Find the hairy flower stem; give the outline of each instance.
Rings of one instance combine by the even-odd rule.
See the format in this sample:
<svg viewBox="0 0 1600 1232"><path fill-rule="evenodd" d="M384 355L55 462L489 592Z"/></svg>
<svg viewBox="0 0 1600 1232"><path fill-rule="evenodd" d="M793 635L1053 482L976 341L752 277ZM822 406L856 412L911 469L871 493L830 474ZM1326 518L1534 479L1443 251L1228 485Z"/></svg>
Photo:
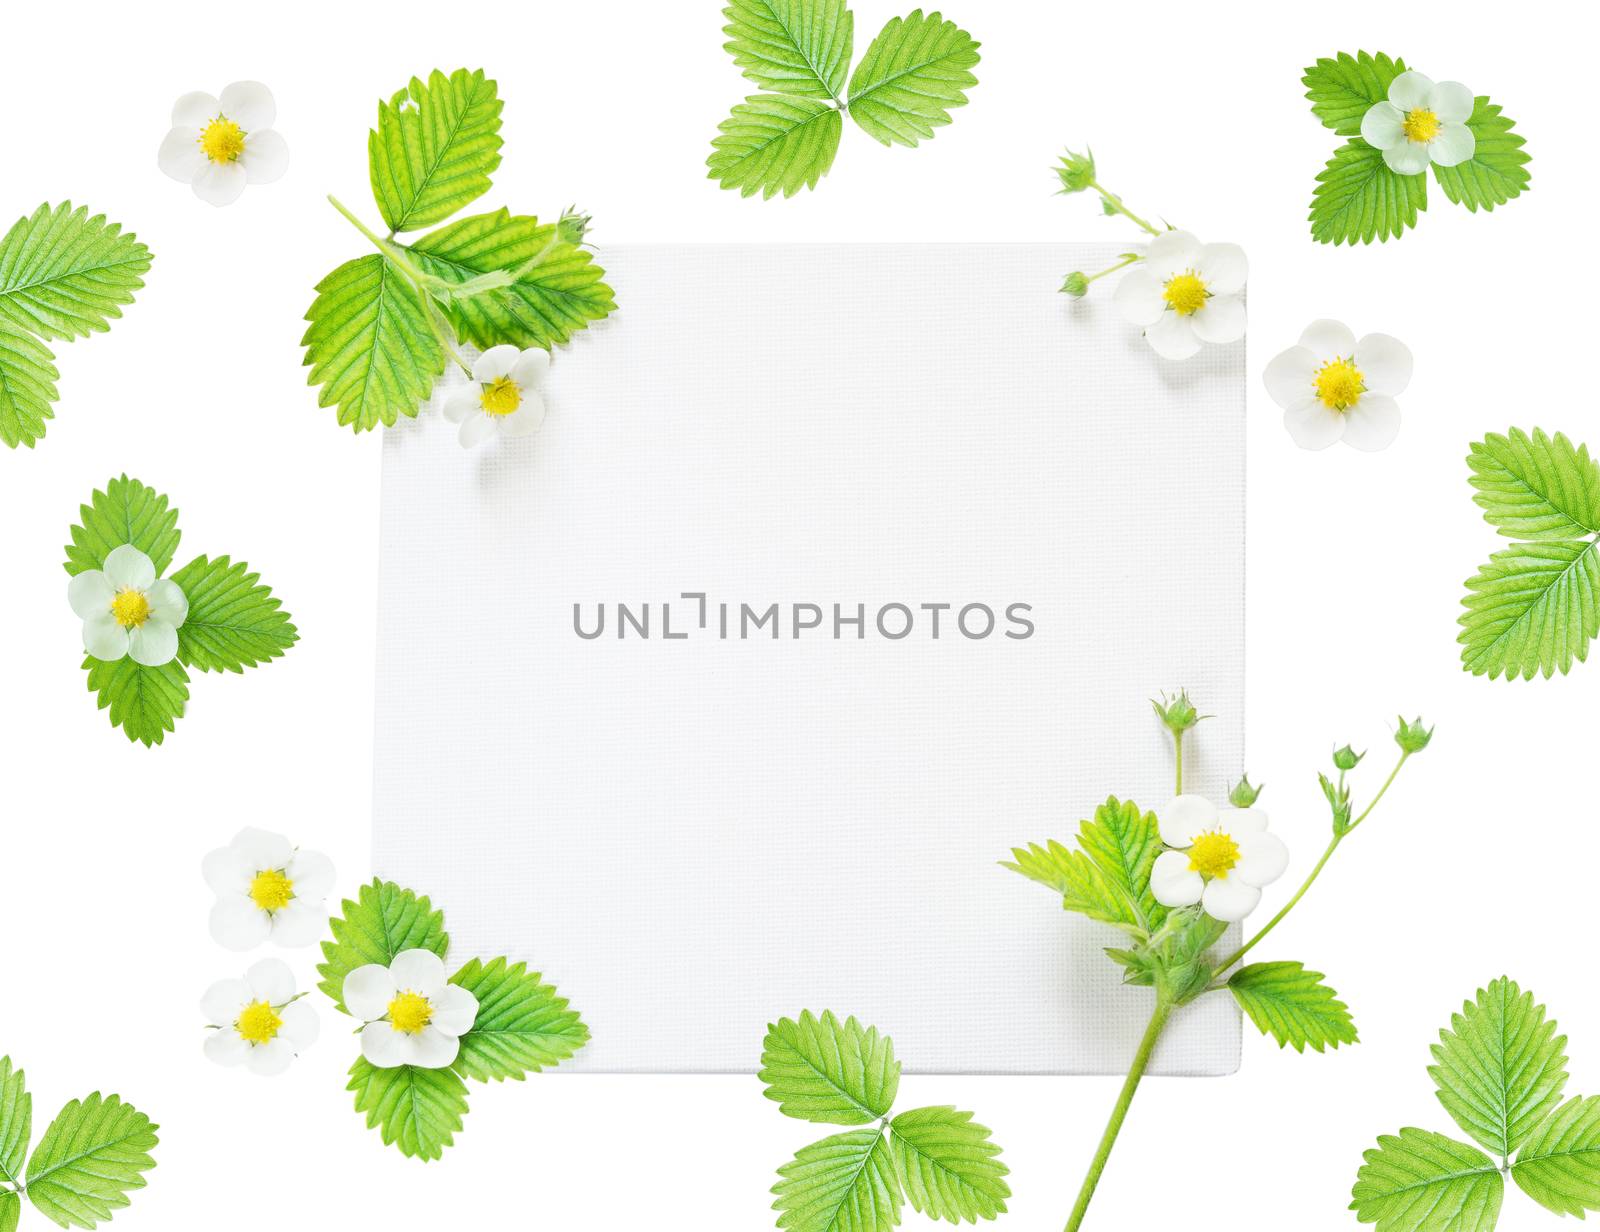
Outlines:
<svg viewBox="0 0 1600 1232"><path fill-rule="evenodd" d="M1143 259L1139 254L1129 253L1116 263L1094 274L1084 276L1084 281L1086 285L1125 268L1130 265Z"/></svg>
<svg viewBox="0 0 1600 1232"><path fill-rule="evenodd" d="M1091 180L1088 185L1099 193L1106 206L1112 211L1126 217L1151 236L1160 236L1163 232L1144 219L1129 210L1118 195L1107 190L1095 180Z"/></svg>
<svg viewBox="0 0 1600 1232"><path fill-rule="evenodd" d="M1158 991L1155 1009L1139 1045L1065 1227L1065 1232L1077 1232L1083 1221L1100 1179L1156 1045L1167 1023L1173 1007L1165 992Z"/></svg>

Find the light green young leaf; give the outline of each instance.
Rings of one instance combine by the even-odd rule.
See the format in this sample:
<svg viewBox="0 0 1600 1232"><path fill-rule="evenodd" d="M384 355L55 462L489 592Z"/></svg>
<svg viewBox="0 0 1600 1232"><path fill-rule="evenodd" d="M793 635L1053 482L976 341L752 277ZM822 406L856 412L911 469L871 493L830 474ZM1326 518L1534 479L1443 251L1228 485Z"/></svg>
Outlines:
<svg viewBox="0 0 1600 1232"><path fill-rule="evenodd" d="M341 906L342 915L329 920L333 940L320 943L325 961L317 966L321 990L333 1000L338 1011L347 1013L341 996L345 977L356 968L373 963L388 965L400 952L415 948L427 949L443 957L449 948L443 913L434 909L429 900L391 882L376 879L360 888L356 902L345 898Z"/></svg>
<svg viewBox="0 0 1600 1232"><path fill-rule="evenodd" d="M1325 126L1344 136L1359 136L1362 119L1371 106L1386 99L1391 81L1406 70L1403 60L1393 59L1382 53L1372 55L1360 50L1355 57L1341 51L1335 59L1321 58L1304 72L1303 82L1314 113Z"/></svg>
<svg viewBox="0 0 1600 1232"><path fill-rule="evenodd" d="M1166 910L1154 901L1149 886L1150 869L1161 847L1155 814L1141 812L1135 804L1112 797L1096 810L1094 820L1081 823L1076 851L1054 840L1013 850L1013 860L1002 864L1062 894L1065 908L1137 933L1152 930L1166 918Z"/></svg>
<svg viewBox="0 0 1600 1232"><path fill-rule="evenodd" d="M21 1206L21 1199L16 1191L12 1190L0 1191L0 1232L15 1232L20 1222Z"/></svg>
<svg viewBox="0 0 1600 1232"><path fill-rule="evenodd" d="M873 41L850 78L848 108L851 117L868 134L885 145L897 143L911 147L934 135L934 128L951 123L950 109L967 104L965 91L978 83L971 70L979 61L979 43L965 31L936 13L925 15L919 8L904 18L893 18Z"/></svg>
<svg viewBox="0 0 1600 1232"><path fill-rule="evenodd" d="M527 971L524 963L508 964L505 958L496 958L486 965L474 958L449 980L475 995L480 1005L472 1030L460 1037L460 1050L454 1068L464 1076L481 1081L515 1079L570 1058L590 1039L589 1030L553 986L543 983L539 974Z"/></svg>
<svg viewBox="0 0 1600 1232"><path fill-rule="evenodd" d="M765 200L780 192L790 198L804 188L814 188L832 166L842 131L841 113L828 102L779 94L756 94L734 107L730 117L722 122L707 160L709 178L717 180L724 189L738 189L745 198L760 190Z"/></svg>
<svg viewBox="0 0 1600 1232"><path fill-rule="evenodd" d="M1353 1190L1351 1206L1360 1222L1376 1224L1379 1232L1493 1232L1503 1198L1504 1182L1493 1160L1475 1148L1438 1134L1408 1127L1397 1136L1381 1135L1376 1148L1367 1150Z"/></svg>
<svg viewBox="0 0 1600 1232"><path fill-rule="evenodd" d="M68 201L52 209L42 204L31 217L20 219L0 242L0 320L47 339L69 340L109 329L110 321L121 316L120 306L131 303L152 260L148 249L131 234L122 234L120 225L108 223L103 215L89 217L85 206L74 210Z"/></svg>
<svg viewBox="0 0 1600 1232"><path fill-rule="evenodd" d="M901 1182L913 1208L930 1217L956 1223L996 1218L1006 1211L1005 1199L1012 1193L1004 1178L1009 1170L998 1158L1001 1148L990 1140L990 1129L974 1122L972 1113L945 1106L919 1108L897 1115L891 1123L891 1147Z"/></svg>
<svg viewBox="0 0 1600 1232"><path fill-rule="evenodd" d="M31 448L46 433L46 421L54 418L53 404L59 396L55 381L60 375L53 363L54 356L47 346L30 333L0 319L0 441L13 449L20 444Z"/></svg>
<svg viewBox="0 0 1600 1232"><path fill-rule="evenodd" d="M1469 593L1463 598L1462 631L1458 636L1464 668L1476 675L1530 679L1540 672L1548 679L1557 670L1566 675L1574 659L1585 660L1591 640L1600 632L1600 566L1594 542L1525 543L1495 553L1466 584Z"/></svg>
<svg viewBox="0 0 1600 1232"><path fill-rule="evenodd" d="M1312 235L1318 242L1336 244L1381 241L1399 237L1406 228L1415 226L1419 212L1426 209L1426 176L1401 176L1388 168L1380 152L1359 139L1340 146L1318 177L1310 214Z"/></svg>
<svg viewBox="0 0 1600 1232"><path fill-rule="evenodd" d="M189 678L182 664L175 659L159 667L145 667L126 657L115 662L106 662L89 656L83 661L89 691L96 693L98 709L109 710L110 723L123 730L129 740L149 747L163 743L165 734L174 730L176 720L183 715L189 694Z"/></svg>
<svg viewBox="0 0 1600 1232"><path fill-rule="evenodd" d="M1572 540L1600 533L1600 466L1589 454L1585 445L1576 446L1560 432L1552 438L1536 427L1531 435L1519 428L1511 428L1507 435L1492 434L1470 446L1468 459L1475 502L1482 508L1486 520L1507 537L1523 540Z"/></svg>
<svg viewBox="0 0 1600 1232"><path fill-rule="evenodd" d="M1531 157L1523 150L1524 138L1513 132L1513 121L1503 115L1500 107L1491 103L1487 97L1479 95L1467 124L1475 136L1475 155L1466 162L1449 167L1433 166L1435 178L1448 199L1475 212L1480 208L1489 211L1517 196L1527 188L1531 178L1526 166Z"/></svg>
<svg viewBox="0 0 1600 1232"><path fill-rule="evenodd" d="M1429 1068L1440 1101L1459 1126L1480 1145L1503 1159L1515 1151L1558 1102L1566 1080L1565 1036L1556 1036L1556 1026L1530 992L1523 992L1515 982L1502 977L1478 992L1475 1001L1466 1003L1431 1050L1436 1063Z"/></svg>
<svg viewBox="0 0 1600 1232"><path fill-rule="evenodd" d="M458 337L482 350L501 344L550 349L616 309L612 289L603 282L604 272L589 251L560 237L558 224L541 225L533 216L514 216L502 209L461 219L423 237L408 249L425 273L459 284L497 270L509 271L513 280L508 287L487 291L469 299L454 299L443 308Z"/></svg>
<svg viewBox="0 0 1600 1232"><path fill-rule="evenodd" d="M46 1129L28 1164L26 1196L39 1211L62 1227L94 1228L99 1221L111 1218L113 1211L129 1205L128 1192L146 1185L142 1174L156 1164L148 1152L158 1144L157 1127L141 1112L115 1095L103 1099L97 1091L81 1101L72 1100Z"/></svg>
<svg viewBox="0 0 1600 1232"><path fill-rule="evenodd" d="M728 22L723 31L731 40L724 46L747 77L765 91L821 99L838 99L843 91L853 43L853 16L842 0L733 0L723 11Z"/></svg>
<svg viewBox="0 0 1600 1232"><path fill-rule="evenodd" d="M186 666L204 671L239 671L280 657L299 637L282 605L244 562L232 563L227 555L213 560L201 555L171 577L182 588L189 605L187 618L179 630L179 657Z"/></svg>
<svg viewBox="0 0 1600 1232"><path fill-rule="evenodd" d="M71 528L72 543L66 547L66 571L72 575L102 568L109 553L122 544L131 544L150 557L159 576L169 568L180 539L177 510L169 509L167 497L124 475L109 481L104 491L95 490L88 505L80 505L79 522Z"/></svg>
<svg viewBox="0 0 1600 1232"><path fill-rule="evenodd" d="M502 108L494 82L481 71L457 70L448 77L436 69L426 84L415 78L388 102L380 104L377 130L369 133L369 171L374 197L390 232L410 231L440 222L490 189L490 174L500 165L500 116Z"/></svg>
<svg viewBox="0 0 1600 1232"><path fill-rule="evenodd" d="M1272 1035L1281 1046L1291 1045L1302 1054L1307 1044L1320 1054L1326 1046L1357 1043L1357 1030L1346 1006L1323 981L1322 973L1307 970L1300 962L1283 961L1250 964L1237 970L1229 979L1230 991L1261 1032Z"/></svg>
<svg viewBox="0 0 1600 1232"><path fill-rule="evenodd" d="M1538 1127L1521 1149L1512 1168L1513 1179L1524 1192L1557 1215L1573 1214L1583 1219L1585 1212L1600 1211L1600 1096L1568 1100Z"/></svg>
<svg viewBox="0 0 1600 1232"><path fill-rule="evenodd" d="M9 1056L0 1057L0 1182L16 1185L22 1183L24 1162L31 1134L32 1099L26 1088L24 1071L14 1068Z"/></svg>
<svg viewBox="0 0 1600 1232"><path fill-rule="evenodd" d="M865 1028L852 1016L842 1023L831 1011L824 1011L820 1018L806 1010L797 1020L786 1018L768 1026L758 1077L766 1085L765 1096L779 1103L783 1114L806 1121L858 1126L882 1118L890 1111L898 1088L900 1065L894 1058L892 1040L873 1028Z"/></svg>
<svg viewBox="0 0 1600 1232"><path fill-rule="evenodd" d="M355 1093L355 1110L366 1115L367 1128L379 1128L384 1145L397 1145L403 1155L428 1161L441 1158L444 1148L453 1144L453 1134L461 1130L468 1107L467 1089L461 1077L450 1068L426 1069L410 1066L380 1069L373 1066L363 1056L353 1064L347 1089Z"/></svg>
<svg viewBox="0 0 1600 1232"><path fill-rule="evenodd" d="M304 363L312 369L307 384L320 385L318 406L336 406L338 422L360 433L381 424L392 426L401 415L415 417L446 365L446 355L414 290L385 258L374 253L342 264L316 286L316 297L305 318L310 323L300 343L306 348Z"/></svg>
<svg viewBox="0 0 1600 1232"><path fill-rule="evenodd" d="M771 1190L777 1197L772 1208L781 1212L777 1226L790 1232L888 1232L900 1223L899 1214L904 1198L883 1129L879 1128L840 1133L800 1149L793 1160L779 1168L779 1181Z"/></svg>

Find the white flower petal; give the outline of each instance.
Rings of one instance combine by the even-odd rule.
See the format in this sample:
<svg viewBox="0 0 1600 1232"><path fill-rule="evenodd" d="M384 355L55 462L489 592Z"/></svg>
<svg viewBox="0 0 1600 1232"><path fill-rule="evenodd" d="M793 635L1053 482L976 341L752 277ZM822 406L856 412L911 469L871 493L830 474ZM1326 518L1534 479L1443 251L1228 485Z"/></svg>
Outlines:
<svg viewBox="0 0 1600 1232"><path fill-rule="evenodd" d="M1279 878L1287 868L1289 853L1283 841L1271 833L1259 832L1234 836L1239 849L1239 859L1230 873L1230 878L1258 888L1270 884Z"/></svg>
<svg viewBox="0 0 1600 1232"><path fill-rule="evenodd" d="M1379 394L1365 394L1345 413L1346 427L1342 438L1346 444L1362 451L1373 452L1385 449L1397 437L1401 424L1400 408L1393 397Z"/></svg>
<svg viewBox="0 0 1600 1232"><path fill-rule="evenodd" d="M1239 808L1227 806L1218 809L1218 827L1227 833L1234 836L1260 832L1266 830L1268 825L1268 817L1265 811L1257 808Z"/></svg>
<svg viewBox="0 0 1600 1232"><path fill-rule="evenodd" d="M1206 886L1201 899L1204 911L1216 919L1230 923L1244 919L1260 902L1261 890L1236 878L1224 878L1214 878Z"/></svg>
<svg viewBox="0 0 1600 1232"><path fill-rule="evenodd" d="M366 1021L382 1018L398 991L388 968L380 964L369 964L353 970L346 976L342 988L342 998L346 1007L354 1017Z"/></svg>
<svg viewBox="0 0 1600 1232"><path fill-rule="evenodd" d="M1327 408L1314 398L1309 398L1298 406L1286 409L1283 418L1284 426L1296 444L1303 449L1318 450L1327 448L1342 438L1346 429L1346 418L1344 414Z"/></svg>
<svg viewBox="0 0 1600 1232"><path fill-rule="evenodd" d="M211 205L221 207L231 204L241 196L247 183L247 176L243 166L237 161L218 164L208 160L195 175L191 181L191 186L196 196Z"/></svg>
<svg viewBox="0 0 1600 1232"><path fill-rule="evenodd" d="M1475 103L1473 92L1464 84L1453 80L1435 84L1426 105L1442 122L1463 122L1469 119L1474 109Z"/></svg>
<svg viewBox="0 0 1600 1232"><path fill-rule="evenodd" d="M315 944L323 934L328 919L323 900L302 897L297 893L286 905L272 914L270 936L273 943L283 947L296 948Z"/></svg>
<svg viewBox="0 0 1600 1232"><path fill-rule="evenodd" d="M289 156L287 142L277 131L270 129L250 132L238 160L245 170L247 183L253 185L272 183L282 177L288 168Z"/></svg>
<svg viewBox="0 0 1600 1232"><path fill-rule="evenodd" d="M521 437L530 435L538 431L544 420L546 412L545 402L537 391L526 391L518 409L511 414L500 418L499 427L502 434L508 437Z"/></svg>
<svg viewBox="0 0 1600 1232"><path fill-rule="evenodd" d="M242 896L247 894L255 871L240 851L231 846L210 851L202 860L201 872L208 886L219 896Z"/></svg>
<svg viewBox="0 0 1600 1232"><path fill-rule="evenodd" d="M116 593L116 589L101 570L89 570L72 577L69 582L68 602L75 615L85 620L107 615Z"/></svg>
<svg viewBox="0 0 1600 1232"><path fill-rule="evenodd" d="M1173 847L1188 847L1197 835L1215 827L1219 813L1214 803L1205 797L1194 793L1186 793L1172 797L1157 813L1159 832L1164 842Z"/></svg>
<svg viewBox="0 0 1600 1232"><path fill-rule="evenodd" d="M175 127L169 131L158 150L158 167L166 176L183 183L191 183L194 177L204 166L206 157L199 143L199 130L193 127Z"/></svg>
<svg viewBox="0 0 1600 1232"><path fill-rule="evenodd" d="M267 914L246 897L231 897L218 900L211 910L209 921L210 934L217 943L234 952L244 952L264 944L271 932L271 922Z"/></svg>
<svg viewBox="0 0 1600 1232"><path fill-rule="evenodd" d="M409 1038L411 1042L412 1057L409 1063L422 1068L436 1069L447 1067L455 1061L459 1051L459 1039L430 1025Z"/></svg>
<svg viewBox="0 0 1600 1232"><path fill-rule="evenodd" d="M1188 854L1177 851L1167 851L1158 856L1152 866L1150 877L1151 891L1157 902L1169 907L1187 906L1200 901L1206 884L1200 874L1191 868Z"/></svg>
<svg viewBox="0 0 1600 1232"><path fill-rule="evenodd" d="M336 877L335 869L330 859L321 852L302 849L295 852L284 868L285 875L293 882L293 891L297 898L312 900L323 900L333 888Z"/></svg>
<svg viewBox="0 0 1600 1232"><path fill-rule="evenodd" d="M194 130L194 136L198 140L199 130L221 113L220 102L216 97L204 92L191 92L180 97L175 104L171 116L171 124L176 127L182 127Z"/></svg>
<svg viewBox="0 0 1600 1232"><path fill-rule="evenodd" d="M1382 151L1384 162L1394 172L1401 175L1416 175L1425 171L1431 160L1429 145L1407 141Z"/></svg>
<svg viewBox="0 0 1600 1232"><path fill-rule="evenodd" d="M511 379L519 386L525 397L533 390L541 386L550 368L550 353L542 348L535 347L523 350L509 372Z"/></svg>
<svg viewBox="0 0 1600 1232"><path fill-rule="evenodd" d="M1246 330L1246 310L1243 300L1236 294L1215 295L1190 318L1195 336L1203 342L1215 345L1224 345L1233 343L1244 337Z"/></svg>
<svg viewBox="0 0 1600 1232"><path fill-rule="evenodd" d="M407 991L414 992L431 1001L435 1000L446 986L448 974L442 959L430 950L416 948L400 952L390 964L389 971L395 986L403 992Z"/></svg>
<svg viewBox="0 0 1600 1232"><path fill-rule="evenodd" d="M513 367L521 355L521 351L515 345L502 344L493 347L481 354L474 363L472 371L473 379L481 383L491 383L496 380L509 376Z"/></svg>
<svg viewBox="0 0 1600 1232"><path fill-rule="evenodd" d="M1173 230L1162 233L1149 244L1145 259L1145 267L1163 284L1176 274L1194 267L1201 249L1200 243L1194 235L1185 231Z"/></svg>
<svg viewBox="0 0 1600 1232"><path fill-rule="evenodd" d="M1248 260L1242 246L1230 243L1215 243L1202 246L1197 258L1197 272L1204 282L1208 291L1214 296L1234 295L1244 289L1248 275Z"/></svg>
<svg viewBox="0 0 1600 1232"><path fill-rule="evenodd" d="M108 662L118 661L128 654L129 644L128 633L108 611L83 622L83 639L86 652L94 658Z"/></svg>
<svg viewBox="0 0 1600 1232"><path fill-rule="evenodd" d="M286 1071L295 1057L294 1046L280 1035L267 1042L251 1047L246 1058L247 1068L254 1074L261 1077L274 1077Z"/></svg>
<svg viewBox="0 0 1600 1232"><path fill-rule="evenodd" d="M144 623L128 630L128 655L138 664L148 667L160 667L176 657L179 643L176 627L152 614Z"/></svg>
<svg viewBox="0 0 1600 1232"><path fill-rule="evenodd" d="M482 412L482 390L480 385L475 383L467 388L452 393L446 400L442 408L443 417L450 423L461 424L472 415Z"/></svg>
<svg viewBox="0 0 1600 1232"><path fill-rule="evenodd" d="M1404 132L1404 112L1389 101L1380 101L1369 108L1363 116L1360 127L1360 136L1371 146L1381 151L1391 148L1406 140Z"/></svg>
<svg viewBox="0 0 1600 1232"><path fill-rule="evenodd" d="M1157 321L1146 329L1145 336L1154 351L1164 358L1176 361L1185 360L1200 352L1202 344L1195 332L1190 318L1173 311L1164 313Z"/></svg>
<svg viewBox="0 0 1600 1232"><path fill-rule="evenodd" d="M1353 358L1368 390L1377 394L1396 395L1403 393L1410 381L1413 370L1413 356L1409 349L1398 340L1388 335L1375 333L1364 336L1356 345Z"/></svg>
<svg viewBox="0 0 1600 1232"><path fill-rule="evenodd" d="M207 1032L203 1047L204 1056L218 1064L231 1067L243 1064L248 1058L251 1047L231 1026Z"/></svg>
<svg viewBox="0 0 1600 1232"><path fill-rule="evenodd" d="M431 1025L448 1035L459 1036L471 1030L477 1017L479 1006L478 999L468 990L453 984L448 984L434 997L430 998L433 1009Z"/></svg>
<svg viewBox="0 0 1600 1232"><path fill-rule="evenodd" d="M286 1006L280 1011L281 1025L279 1035L286 1040L297 1054L304 1052L314 1044L320 1035L320 1019L313 1005L307 1001L300 1000Z"/></svg>
<svg viewBox="0 0 1600 1232"><path fill-rule="evenodd" d="M405 1032L395 1030L388 1022L371 1022L361 1030L361 1052L367 1061L378 1068L392 1068L412 1063L415 1050L412 1042L415 1037Z"/></svg>
<svg viewBox="0 0 1600 1232"><path fill-rule="evenodd" d="M295 979L289 966L281 959L270 957L255 962L245 973L244 980L254 1001L264 1001L273 1006L283 1005L295 996Z"/></svg>
<svg viewBox="0 0 1600 1232"><path fill-rule="evenodd" d="M276 119L276 104L271 92L262 82L242 81L230 84L222 92L218 101L220 112L248 133L271 128Z"/></svg>
<svg viewBox="0 0 1600 1232"><path fill-rule="evenodd" d="M1452 121L1442 123L1439 133L1426 148L1431 161L1438 166L1449 167L1471 160L1475 152L1475 136L1472 130L1462 122Z"/></svg>
<svg viewBox="0 0 1600 1232"><path fill-rule="evenodd" d="M284 835L254 827L246 827L236 834L230 845L250 866L252 873L267 869L280 870L286 867L293 855L293 846Z"/></svg>
<svg viewBox="0 0 1600 1232"><path fill-rule="evenodd" d="M1319 366L1318 360L1308 348L1296 345L1280 353L1266 367L1263 373L1263 380L1269 395L1279 407L1285 409L1302 404L1307 398L1313 396L1315 374Z"/></svg>
<svg viewBox="0 0 1600 1232"><path fill-rule="evenodd" d="M1141 327L1147 327L1159 319L1166 309L1162 283L1147 269L1137 266L1124 273L1113 294L1113 304L1126 321Z"/></svg>
<svg viewBox="0 0 1600 1232"><path fill-rule="evenodd" d="M1298 345L1310 351L1319 366L1335 358L1350 358L1356 346L1356 339L1352 331L1341 322L1325 319L1319 319L1309 324L1300 337Z"/></svg>
<svg viewBox="0 0 1600 1232"><path fill-rule="evenodd" d="M181 587L171 579L159 579L148 590L146 596L150 606L151 617L165 621L177 628L187 620L188 608L187 599Z"/></svg>
<svg viewBox="0 0 1600 1232"><path fill-rule="evenodd" d="M112 550L105 559L103 571L107 580L116 591L132 588L144 592L154 584L157 574L154 564L146 554L131 544L123 544Z"/></svg>
<svg viewBox="0 0 1600 1232"><path fill-rule="evenodd" d="M1407 112L1426 105L1434 88L1434 82L1422 73L1414 71L1408 71L1398 75L1391 83L1388 90L1388 100L1401 110Z"/></svg>
<svg viewBox="0 0 1600 1232"><path fill-rule="evenodd" d="M459 443L466 448L472 448L481 444L494 434L496 430L492 415L481 413L469 416L461 425L458 435Z"/></svg>
<svg viewBox="0 0 1600 1232"><path fill-rule="evenodd" d="M232 1027L240 1012L252 999L251 987L245 980L235 978L221 980L211 985L201 999L200 1008L208 1023L221 1027Z"/></svg>

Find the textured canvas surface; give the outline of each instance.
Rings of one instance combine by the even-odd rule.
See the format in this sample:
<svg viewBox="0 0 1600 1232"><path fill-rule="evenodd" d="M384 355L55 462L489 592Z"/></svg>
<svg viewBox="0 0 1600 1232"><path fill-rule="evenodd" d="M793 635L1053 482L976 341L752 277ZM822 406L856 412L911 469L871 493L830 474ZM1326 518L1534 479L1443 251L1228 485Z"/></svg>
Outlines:
<svg viewBox="0 0 1600 1232"><path fill-rule="evenodd" d="M806 1007L852 1013L891 1032L909 1068L928 1072L1109 1073L1126 1067L1150 1005L1099 952L1116 937L997 864L1017 842L1062 837L1113 791L1154 807L1170 794L1170 753L1144 699L1183 684L1223 718L1204 724L1187 766L1193 788L1217 794L1240 767L1243 681L1243 343L1177 366L1156 359L1102 298L1075 304L1055 290L1064 271L1109 264L1114 246L1048 245L607 246L603 256L621 311L556 355L540 434L464 452L435 409L385 436L377 698L375 868L443 905L457 955L506 953L544 971L582 1011L595 1036L573 1068L601 1071L754 1070L766 1022ZM1157 1053L1155 1073L1219 1074L1237 1067L1240 1023L1227 999L1211 998L1182 1014ZM990 637L966 637L954 622L969 603L997 612ZM761 616L775 602L782 627L739 636L743 605ZM1005 617L1010 604L1027 604L1032 636Z"/></svg>

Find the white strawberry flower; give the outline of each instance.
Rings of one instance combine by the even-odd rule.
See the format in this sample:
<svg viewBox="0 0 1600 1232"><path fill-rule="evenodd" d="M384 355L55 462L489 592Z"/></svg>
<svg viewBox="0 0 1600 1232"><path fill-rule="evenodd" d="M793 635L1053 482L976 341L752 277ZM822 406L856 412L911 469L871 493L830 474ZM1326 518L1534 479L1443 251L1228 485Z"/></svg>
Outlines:
<svg viewBox="0 0 1600 1232"><path fill-rule="evenodd" d="M237 200L248 184L266 184L281 178L288 166L288 147L282 136L272 128L277 110L271 91L262 83L245 81L228 85L218 97L200 91L181 96L173 108L171 127L158 152L158 166L168 177L190 184L196 196L215 206L225 206Z"/></svg>
<svg viewBox="0 0 1600 1232"><path fill-rule="evenodd" d="M1387 166L1397 174L1410 175L1423 173L1431 163L1446 168L1470 160L1475 152L1475 135L1466 123L1474 109L1474 98L1470 89L1458 81L1436 83L1421 73L1407 70L1390 83L1386 99L1371 106L1364 114L1360 128L1362 139L1381 152Z"/></svg>
<svg viewBox="0 0 1600 1232"><path fill-rule="evenodd" d="M1204 344L1228 344L1245 336L1246 312L1242 296L1248 273L1248 261L1242 248L1234 244L1203 244L1187 231L1167 231L1152 241L1141 261L1123 275L1113 299L1127 321L1142 327L1149 345L1162 357L1179 361L1196 355Z"/></svg>
<svg viewBox="0 0 1600 1232"><path fill-rule="evenodd" d="M1283 424L1297 445L1308 450L1321 450L1339 441L1362 451L1379 451L1391 444L1400 430L1401 414L1396 397L1407 388L1414 368L1411 351L1395 338L1382 334L1367 334L1358 341L1350 328L1337 321L1317 320L1307 327L1297 345L1279 354L1266 367L1263 380L1270 395L1284 411Z"/></svg>
<svg viewBox="0 0 1600 1232"><path fill-rule="evenodd" d="M227 949L243 952L269 941L283 947L311 946L322 934L328 919L324 900L334 885L335 871L330 859L318 852L294 848L285 836L254 828L245 828L225 847L208 853L202 864L204 878L217 896L209 918L212 938Z"/></svg>
<svg viewBox="0 0 1600 1232"><path fill-rule="evenodd" d="M111 550L100 570L88 570L74 576L69 583L69 604L83 622L83 644L88 655L110 663L129 656L141 666L158 667L170 662L179 653L178 629L187 620L188 604L183 589L170 579L158 579L155 565L145 553L128 543Z"/></svg>
<svg viewBox="0 0 1600 1232"><path fill-rule="evenodd" d="M241 978L223 980L213 984L201 1000L201 1007L211 1028L203 1049L210 1060L225 1066L247 1066L257 1076L273 1076L285 1071L295 1057L313 1045L319 1034L319 1019L313 1007L298 997L292 972L282 960L270 957L253 964Z"/></svg>
<svg viewBox="0 0 1600 1232"><path fill-rule="evenodd" d="M540 429L545 415L545 405L540 389L550 365L550 353L540 348L519 349L513 345L505 344L490 348L475 360L469 385L448 398L442 409L447 421L460 425L459 440L463 447L475 447L497 433L509 437L527 436Z"/></svg>
<svg viewBox="0 0 1600 1232"><path fill-rule="evenodd" d="M361 1032L361 1051L367 1061L381 1069L409 1065L425 1068L445 1068L454 1062L459 1052L459 1037L472 1029L478 1013L478 1000L471 992L448 981L444 960L430 950L414 949L400 952L388 966L373 963L350 971L341 987L344 1004L351 1014L366 1023Z"/></svg>
<svg viewBox="0 0 1600 1232"><path fill-rule="evenodd" d="M1160 837L1171 849L1156 857L1151 873L1151 891L1158 902L1171 908L1199 904L1213 918L1227 922L1242 920L1259 904L1262 888L1281 876L1288 864L1288 849L1277 837L1266 832L1268 820L1262 809L1218 808L1213 802L1197 794L1180 794L1157 813Z"/></svg>

